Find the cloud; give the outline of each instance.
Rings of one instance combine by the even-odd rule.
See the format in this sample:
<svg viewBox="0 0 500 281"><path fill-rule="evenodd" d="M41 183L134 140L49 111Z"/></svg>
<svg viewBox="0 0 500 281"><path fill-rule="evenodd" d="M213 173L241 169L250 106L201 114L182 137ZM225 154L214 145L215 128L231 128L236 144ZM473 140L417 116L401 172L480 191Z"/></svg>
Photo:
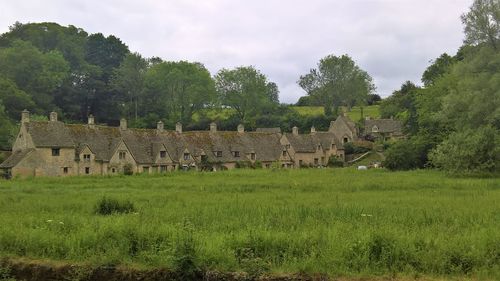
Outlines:
<svg viewBox="0 0 500 281"><path fill-rule="evenodd" d="M100 32L117 36L133 50L148 57L159 56L167 60L186 60L203 62L214 75L219 69L245 65L254 65L280 86L280 101L289 103L296 102L299 97L305 94L296 84L297 79L314 67L321 58L330 54L348 54L373 77L380 95L387 96L407 80L419 83L421 75L431 60L446 52L454 54L462 43L463 35L459 16L468 10L473 0L363 0L341 1L318 0L300 1L256 0L252 1L236 0L121 1L117 0L101 1L68 1L60 0L44 1L28 0L24 1L7 1L0 12L0 32L6 32L14 22L38 22L49 21L81 27L91 33Z"/></svg>

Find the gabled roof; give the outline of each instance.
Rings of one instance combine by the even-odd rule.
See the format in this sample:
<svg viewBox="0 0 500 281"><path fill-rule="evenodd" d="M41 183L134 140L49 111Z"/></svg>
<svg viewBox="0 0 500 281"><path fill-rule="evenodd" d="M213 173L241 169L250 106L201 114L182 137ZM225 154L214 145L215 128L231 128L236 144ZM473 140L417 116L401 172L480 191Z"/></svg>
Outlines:
<svg viewBox="0 0 500 281"><path fill-rule="evenodd" d="M284 135L288 140L293 148L296 152L315 152L317 147L319 143L318 139L313 136L315 135L307 134L309 135L304 135L289 133L285 133Z"/></svg>
<svg viewBox="0 0 500 281"><path fill-rule="evenodd" d="M74 147L74 143L67 127L64 123L57 121L41 122L35 121L25 123L27 132L31 135L33 142L36 147Z"/></svg>
<svg viewBox="0 0 500 281"><path fill-rule="evenodd" d="M14 151L4 162L0 164L0 168L10 168L14 167L20 162L30 153L35 150L33 149L28 149L24 150Z"/></svg>
<svg viewBox="0 0 500 281"><path fill-rule="evenodd" d="M343 148L343 147L342 143L334 133L330 132L317 132L312 136L315 136L321 144L324 150L325 149L330 149L332 143L336 144L337 149Z"/></svg>
<svg viewBox="0 0 500 281"><path fill-rule="evenodd" d="M388 119L375 119L373 120L365 120L364 124L365 126L365 130L367 133L371 133L374 126L377 126L378 130L378 132L383 133L398 133L402 134L402 122L398 120Z"/></svg>

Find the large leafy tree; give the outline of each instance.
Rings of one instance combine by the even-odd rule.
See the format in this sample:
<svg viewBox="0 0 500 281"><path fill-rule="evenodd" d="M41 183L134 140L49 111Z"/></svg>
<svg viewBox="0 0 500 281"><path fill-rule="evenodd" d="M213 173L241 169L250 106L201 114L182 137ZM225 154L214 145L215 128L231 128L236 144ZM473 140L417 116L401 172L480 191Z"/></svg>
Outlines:
<svg viewBox="0 0 500 281"><path fill-rule="evenodd" d="M172 124L178 121L187 122L191 121L193 114L199 111L213 103L215 95L214 83L208 70L202 64L182 61L178 62L163 62L157 63L149 68L145 74L144 83L144 99L141 107L142 115L146 116L154 114L154 117L164 118Z"/></svg>
<svg viewBox="0 0 500 281"><path fill-rule="evenodd" d="M215 77L215 84L217 92L219 104L224 107L228 107L234 109L240 122L249 122L268 111L278 104L278 96L279 92L276 84L268 81L267 77L258 70L251 66L247 67L238 67L234 69L223 69L219 71Z"/></svg>
<svg viewBox="0 0 500 281"><path fill-rule="evenodd" d="M461 16L464 25L465 41L468 44L477 44L485 42L491 45L497 51L500 38L500 0L475 0L468 13Z"/></svg>
<svg viewBox="0 0 500 281"><path fill-rule="evenodd" d="M69 75L69 66L67 62L58 51L51 51L44 54L28 42L18 40L13 42L10 47L6 48L0 49L0 77L13 81L19 89L30 95L35 103L38 109L46 112L54 109L53 98L53 93Z"/></svg>
<svg viewBox="0 0 500 281"><path fill-rule="evenodd" d="M137 53L132 53L127 55L118 68L114 70L111 82L113 89L121 94L119 99L120 107L124 107L122 114L130 118L133 116L136 122L138 118L138 105L140 101L143 88L145 74L149 65L147 60Z"/></svg>
<svg viewBox="0 0 500 281"><path fill-rule="evenodd" d="M336 56L330 55L320 60L317 69L311 69L309 73L300 77L298 83L306 92L310 96L325 107L325 113L335 112L341 106L348 106L349 108L357 104L363 104L366 102L368 95L372 93L375 89L372 79L368 73L360 68L348 55Z"/></svg>

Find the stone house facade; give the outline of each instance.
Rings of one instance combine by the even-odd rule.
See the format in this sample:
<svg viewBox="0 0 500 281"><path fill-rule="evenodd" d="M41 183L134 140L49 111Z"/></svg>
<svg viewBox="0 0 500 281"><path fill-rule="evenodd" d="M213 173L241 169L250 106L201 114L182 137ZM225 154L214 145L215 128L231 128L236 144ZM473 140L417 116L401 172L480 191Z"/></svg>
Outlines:
<svg viewBox="0 0 500 281"><path fill-rule="evenodd" d="M315 167L326 166L331 156L344 159L343 143L355 140L357 136L357 129L351 126L351 121L343 115L332 122L329 132L317 132L313 127L308 134L298 134L298 128L294 127L291 133L283 133L279 130L263 128L254 132L245 131L243 125L239 125L236 131L218 131L215 123L210 124L209 131L196 131L182 132L182 125L178 123L173 131L165 130L162 122L157 122L157 129L142 129L128 128L126 119L121 119L119 127L102 126L95 124L94 117L89 115L88 124L66 124L57 120L57 113L51 112L49 121L31 121L28 111L22 111L21 126L12 148L12 154L0 165L0 169L8 176L63 176L120 174L126 171L134 173L162 173L180 169L213 170L234 168L243 163L257 165L267 168L279 165L284 168Z"/></svg>
<svg viewBox="0 0 500 281"><path fill-rule="evenodd" d="M367 117L364 122L364 135L372 139L377 140L385 141L390 140L396 140L405 138L403 131L403 126L401 121L392 119L372 119Z"/></svg>

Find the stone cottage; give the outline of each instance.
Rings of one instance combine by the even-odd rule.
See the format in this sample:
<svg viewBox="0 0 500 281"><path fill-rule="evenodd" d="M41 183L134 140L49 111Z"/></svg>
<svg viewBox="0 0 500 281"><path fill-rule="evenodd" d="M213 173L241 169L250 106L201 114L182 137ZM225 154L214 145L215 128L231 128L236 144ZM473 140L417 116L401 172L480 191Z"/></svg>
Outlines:
<svg viewBox="0 0 500 281"><path fill-rule="evenodd" d="M121 119L119 127L100 126L96 124L93 116L89 116L87 124L66 124L58 120L57 113L52 112L48 121L31 121L29 111L22 112L20 129L12 148L12 153L0 166L6 176L60 176L83 175L108 175L126 172L139 173L162 173L180 169L213 170L234 168L243 163L270 168L274 163L284 168L314 167L327 165L328 159L332 156L344 159L343 143L357 139L357 130L348 117L342 116L333 121L328 132L317 132L313 127L308 134L299 134L298 128L294 127L292 133L283 133L279 130L262 128L254 132L245 131L244 126L240 124L236 131L218 131L216 123L211 123L208 131L193 131L183 132L182 124L178 123L173 131L165 130L163 122L159 121L156 129L144 129L128 128L126 119Z"/></svg>

